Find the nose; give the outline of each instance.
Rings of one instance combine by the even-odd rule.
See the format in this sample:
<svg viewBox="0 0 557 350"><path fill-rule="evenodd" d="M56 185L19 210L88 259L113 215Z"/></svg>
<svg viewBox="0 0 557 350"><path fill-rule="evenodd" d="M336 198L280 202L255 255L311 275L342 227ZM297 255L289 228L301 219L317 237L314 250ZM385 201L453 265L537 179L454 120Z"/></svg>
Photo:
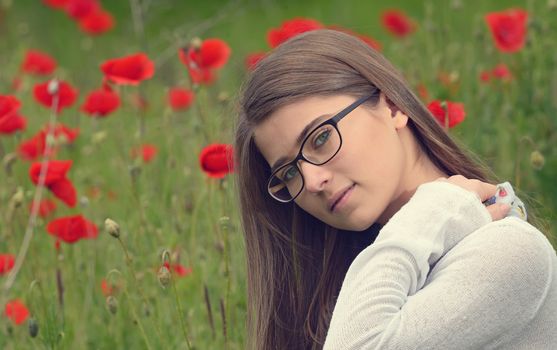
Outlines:
<svg viewBox="0 0 557 350"><path fill-rule="evenodd" d="M304 180L304 186L307 191L311 193L317 193L324 190L326 184L330 181L331 177L331 172L323 165L318 166L305 161L300 161L298 165L303 176Z"/></svg>

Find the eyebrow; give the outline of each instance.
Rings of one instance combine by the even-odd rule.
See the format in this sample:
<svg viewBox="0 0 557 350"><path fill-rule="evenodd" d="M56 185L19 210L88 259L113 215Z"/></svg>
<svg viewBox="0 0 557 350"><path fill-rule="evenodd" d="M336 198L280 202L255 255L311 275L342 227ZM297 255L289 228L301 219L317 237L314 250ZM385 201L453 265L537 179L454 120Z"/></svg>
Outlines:
<svg viewBox="0 0 557 350"><path fill-rule="evenodd" d="M314 119L306 125L298 136L296 140L296 146L300 146L304 139L306 138L310 131L312 131L314 127L320 123L323 119L327 117L331 117L332 114L323 114ZM286 156L282 156L271 166L271 173L284 164L290 158Z"/></svg>

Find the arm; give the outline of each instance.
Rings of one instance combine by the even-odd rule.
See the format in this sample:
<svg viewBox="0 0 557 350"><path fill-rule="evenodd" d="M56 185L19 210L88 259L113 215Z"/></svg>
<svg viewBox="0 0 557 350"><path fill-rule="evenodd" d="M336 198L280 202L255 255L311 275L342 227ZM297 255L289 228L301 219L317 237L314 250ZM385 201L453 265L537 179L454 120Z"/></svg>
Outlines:
<svg viewBox="0 0 557 350"><path fill-rule="evenodd" d="M368 247L356 258L348 271L335 307L324 349L446 349L479 348L503 334L521 328L533 317L545 295L550 273L549 255L539 253L547 249L537 235L523 232L532 226L508 223L512 218L491 224L491 217L476 195L455 185L442 182L432 182L420 186L410 201L384 226L374 244ZM473 250L460 248L445 259L451 262L433 279L424 287L431 268L459 242L475 230L481 239L467 240L466 244L477 244ZM527 264L517 264L517 260L530 262ZM500 245L509 242L503 250Z"/></svg>

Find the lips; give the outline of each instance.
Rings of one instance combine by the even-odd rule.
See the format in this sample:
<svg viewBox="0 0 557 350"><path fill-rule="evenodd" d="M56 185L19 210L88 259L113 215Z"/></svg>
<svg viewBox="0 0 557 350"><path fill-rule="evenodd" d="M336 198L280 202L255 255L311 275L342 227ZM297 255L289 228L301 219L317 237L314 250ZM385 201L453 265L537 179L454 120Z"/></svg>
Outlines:
<svg viewBox="0 0 557 350"><path fill-rule="evenodd" d="M331 212L333 212L337 204L343 197L347 192L355 186L355 183L351 185L346 187L338 192L332 197L328 200L328 207Z"/></svg>

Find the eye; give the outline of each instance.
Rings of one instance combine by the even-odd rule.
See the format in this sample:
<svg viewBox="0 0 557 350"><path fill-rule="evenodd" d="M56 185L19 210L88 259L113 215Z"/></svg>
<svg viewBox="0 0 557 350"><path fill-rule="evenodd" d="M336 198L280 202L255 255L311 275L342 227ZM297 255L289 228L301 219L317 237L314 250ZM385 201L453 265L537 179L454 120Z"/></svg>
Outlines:
<svg viewBox="0 0 557 350"><path fill-rule="evenodd" d="M317 131L312 143L315 148L318 148L325 144L328 140L331 134L330 128L324 128Z"/></svg>
<svg viewBox="0 0 557 350"><path fill-rule="evenodd" d="M298 169L294 166L288 166L282 173L281 178L284 182L288 182L290 181L298 175Z"/></svg>

